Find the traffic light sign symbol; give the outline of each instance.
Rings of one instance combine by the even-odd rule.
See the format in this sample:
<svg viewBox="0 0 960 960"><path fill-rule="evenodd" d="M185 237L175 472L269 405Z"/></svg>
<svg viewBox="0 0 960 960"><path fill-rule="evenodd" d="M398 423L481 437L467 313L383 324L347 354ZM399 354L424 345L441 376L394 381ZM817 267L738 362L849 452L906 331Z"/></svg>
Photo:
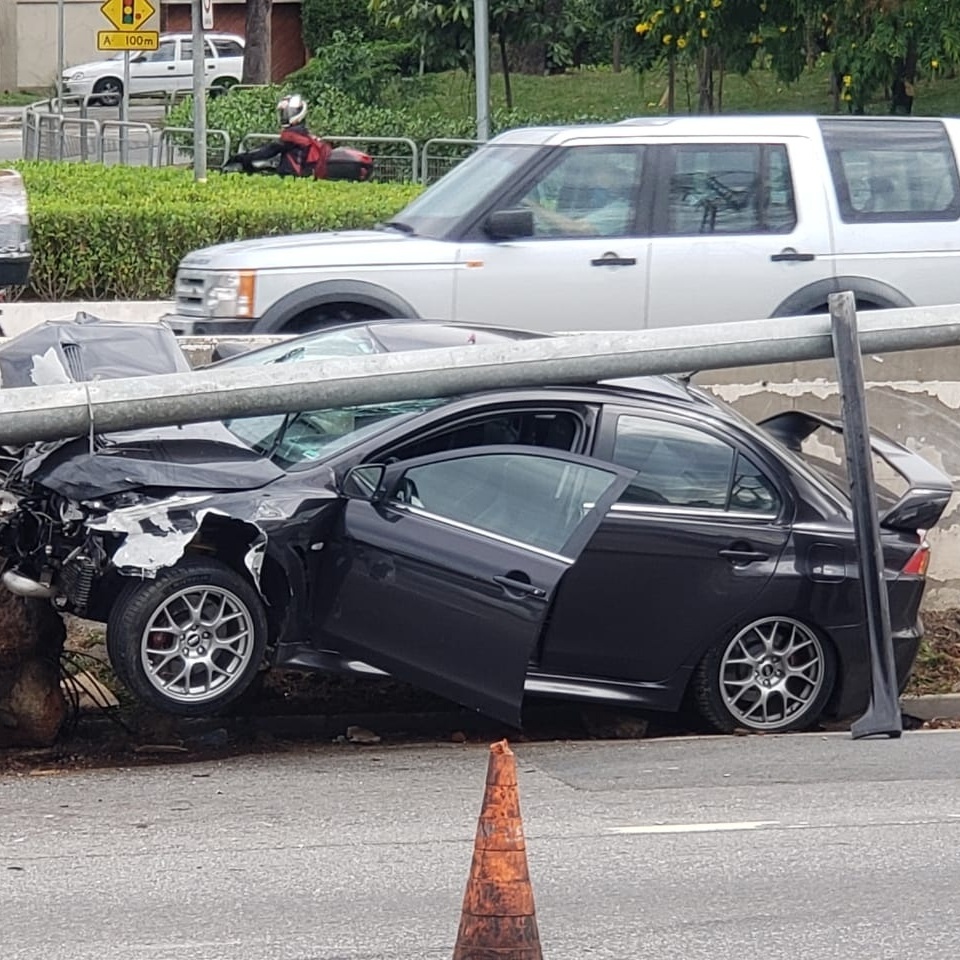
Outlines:
<svg viewBox="0 0 960 960"><path fill-rule="evenodd" d="M134 14L134 4L135 0L122 0L122 25L132 25L135 23Z"/></svg>

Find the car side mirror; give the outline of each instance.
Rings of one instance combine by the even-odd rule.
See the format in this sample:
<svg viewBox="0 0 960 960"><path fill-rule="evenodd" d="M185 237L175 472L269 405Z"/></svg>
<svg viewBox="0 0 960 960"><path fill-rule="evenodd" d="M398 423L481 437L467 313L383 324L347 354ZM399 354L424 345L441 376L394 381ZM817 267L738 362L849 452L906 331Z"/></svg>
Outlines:
<svg viewBox="0 0 960 960"><path fill-rule="evenodd" d="M347 499L375 502L383 498L384 492L383 484L386 466L381 464L363 464L351 468L341 479L339 485L339 493Z"/></svg>
<svg viewBox="0 0 960 960"><path fill-rule="evenodd" d="M495 211L485 220L484 231L494 240L508 240L525 238L534 236L534 222L532 210L520 208Z"/></svg>

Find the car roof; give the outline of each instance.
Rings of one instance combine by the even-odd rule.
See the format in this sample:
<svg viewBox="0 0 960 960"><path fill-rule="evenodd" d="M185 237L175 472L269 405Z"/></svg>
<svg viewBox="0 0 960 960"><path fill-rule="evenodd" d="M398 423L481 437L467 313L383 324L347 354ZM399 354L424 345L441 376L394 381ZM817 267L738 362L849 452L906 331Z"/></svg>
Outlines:
<svg viewBox="0 0 960 960"><path fill-rule="evenodd" d="M236 41L245 46L244 37L235 34L216 32L209 32L205 31L203 36L207 39L228 39ZM192 39L193 35L189 32L177 32L173 33L162 33L159 38L160 41L177 39Z"/></svg>
<svg viewBox="0 0 960 960"><path fill-rule="evenodd" d="M795 136L818 137L820 119L829 119L831 123L911 124L934 121L940 118L908 117L821 117L814 115L785 114L749 115L725 114L709 116L635 117L607 123L521 127L506 131L491 140L490 144L531 145L541 146L565 144L572 141L596 139L615 140L633 140L638 136L667 138L675 136L734 136L751 138L777 136Z"/></svg>

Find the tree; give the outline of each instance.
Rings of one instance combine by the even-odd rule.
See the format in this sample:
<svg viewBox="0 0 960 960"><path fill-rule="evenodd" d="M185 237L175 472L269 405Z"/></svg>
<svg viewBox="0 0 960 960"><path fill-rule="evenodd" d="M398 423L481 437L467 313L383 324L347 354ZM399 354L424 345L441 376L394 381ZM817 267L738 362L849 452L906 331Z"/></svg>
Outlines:
<svg viewBox="0 0 960 960"><path fill-rule="evenodd" d="M272 0L246 0L245 41L244 63L241 83L248 84L265 84L271 82L271 20Z"/></svg>
<svg viewBox="0 0 960 960"><path fill-rule="evenodd" d="M351 35L356 30L360 31L367 40L373 39L377 30L367 0L303 0L301 7L302 25L302 34L305 46L311 55L316 55L324 45L332 40L335 31L339 31L346 35Z"/></svg>

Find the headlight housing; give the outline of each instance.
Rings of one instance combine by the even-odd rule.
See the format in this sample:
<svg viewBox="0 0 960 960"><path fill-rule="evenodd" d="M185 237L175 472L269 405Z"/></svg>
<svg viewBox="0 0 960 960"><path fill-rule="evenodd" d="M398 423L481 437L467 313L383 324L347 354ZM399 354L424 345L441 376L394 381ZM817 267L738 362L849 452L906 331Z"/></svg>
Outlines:
<svg viewBox="0 0 960 960"><path fill-rule="evenodd" d="M83 71L77 71L72 73L66 71L63 75L63 79L69 81L74 81L84 79L84 75Z"/></svg>
<svg viewBox="0 0 960 960"><path fill-rule="evenodd" d="M206 315L212 317L224 317L253 318L255 283L255 273L251 271L236 271L217 275L205 291L204 304Z"/></svg>

